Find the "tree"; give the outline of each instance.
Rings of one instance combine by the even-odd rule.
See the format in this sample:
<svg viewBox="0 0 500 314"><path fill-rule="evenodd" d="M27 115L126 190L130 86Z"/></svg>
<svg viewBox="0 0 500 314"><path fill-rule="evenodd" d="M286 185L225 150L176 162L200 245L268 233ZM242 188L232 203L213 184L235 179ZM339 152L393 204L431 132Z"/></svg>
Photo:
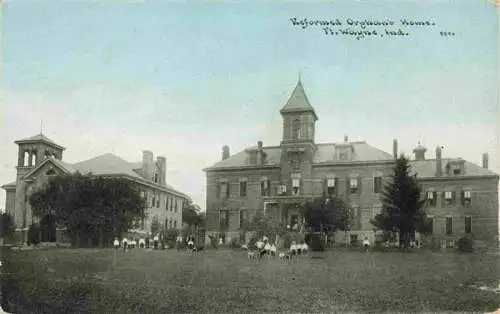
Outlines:
<svg viewBox="0 0 500 314"><path fill-rule="evenodd" d="M119 236L131 229L139 227L141 220L145 218L146 201L141 197L135 184L128 180L121 178L94 176L90 174L84 175L78 173L70 175L55 176L41 189L30 196L29 201L32 207L34 215L40 218L50 214L54 219L56 224L65 227L74 244L81 245L81 240L100 239L102 243L105 239L110 240L115 236Z"/></svg>
<svg viewBox="0 0 500 314"><path fill-rule="evenodd" d="M12 216L8 213L5 212L0 215L1 222L0 223L0 238L7 238L11 236L14 233L15 229L15 225Z"/></svg>
<svg viewBox="0 0 500 314"><path fill-rule="evenodd" d="M412 235L417 231L424 234L429 232L429 222L425 210L425 200L421 198L421 189L417 181L416 175L411 175L409 161L403 154L396 161L391 182L385 186L382 196L382 211L370 221L375 227L387 233L400 235L400 245L403 247L408 247Z"/></svg>
<svg viewBox="0 0 500 314"><path fill-rule="evenodd" d="M335 197L323 197L307 203L305 205L302 209L302 214L305 220L307 228L311 231L315 231L324 232L328 230L334 232L338 230L348 231L351 226L352 218L352 210L341 198Z"/></svg>
<svg viewBox="0 0 500 314"><path fill-rule="evenodd" d="M302 207L302 214L304 218L307 229L311 232L319 232L319 238L317 234L311 238L312 249L316 251L322 251L327 240L325 236L327 232L333 232L334 234L338 230L347 231L351 228L352 220L352 209L347 205L345 201L340 198L332 196L323 197L307 203Z"/></svg>
<svg viewBox="0 0 500 314"><path fill-rule="evenodd" d="M188 225L189 226L200 227L204 226L205 220L205 216L203 212L201 212L201 208L197 205L193 203L191 199L187 199L189 200L184 204L182 211L182 222Z"/></svg>
<svg viewBox="0 0 500 314"><path fill-rule="evenodd" d="M152 221L150 230L152 235L154 236L158 234L162 229L162 227L157 217L155 216Z"/></svg>
<svg viewBox="0 0 500 314"><path fill-rule="evenodd" d="M282 236L286 233L286 229L284 225L281 220L274 216L265 216L263 212L259 210L248 222L245 227L245 231L255 232L255 236L258 238L265 236L267 236L271 242L274 242L276 236Z"/></svg>

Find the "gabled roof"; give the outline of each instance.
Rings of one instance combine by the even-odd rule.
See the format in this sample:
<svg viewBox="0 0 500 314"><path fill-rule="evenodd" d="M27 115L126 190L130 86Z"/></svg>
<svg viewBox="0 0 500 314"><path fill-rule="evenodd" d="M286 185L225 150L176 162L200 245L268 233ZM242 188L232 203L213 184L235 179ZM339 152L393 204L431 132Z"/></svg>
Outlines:
<svg viewBox="0 0 500 314"><path fill-rule="evenodd" d="M36 167L26 174L25 178L27 178L37 171L47 163L52 163L65 172L70 173L80 172L81 174L91 173L95 175L124 175L146 184L153 185L160 189L165 189L169 191L183 196L188 198L189 196L177 190L170 185L160 186L150 181L143 178L135 171L141 163L131 163L113 154L109 153L94 157L88 160L72 164L67 163L54 158L50 158L45 160ZM13 182L15 187L16 182Z"/></svg>
<svg viewBox="0 0 500 314"><path fill-rule="evenodd" d="M353 159L349 162L365 162L388 161L394 160L393 156L364 142L351 142L349 143L331 143L317 144L315 154L313 158L313 164L336 163L334 162L344 163L346 162L335 160L335 150L337 146L344 146L347 144L354 148ZM229 168L255 166L250 164L247 151L256 147L250 147L229 157L228 159L220 161L205 170L222 170L225 168ZM278 146L273 146L271 147L263 147L263 151L267 154L266 162L263 166L280 166L282 148Z"/></svg>
<svg viewBox="0 0 500 314"><path fill-rule="evenodd" d="M302 83L301 83L300 78L296 86L289 99L285 105L280 111L280 113L297 112L311 111L314 115L316 121L318 118L316 114L305 93Z"/></svg>
<svg viewBox="0 0 500 314"><path fill-rule="evenodd" d="M252 166L249 161L247 150L251 149L255 149L257 147L251 147L243 150L235 154L224 160L218 162L213 165L205 170L214 169L220 169L238 167ZM271 147L264 147L262 148L264 152L267 156L264 166L279 166L281 161L281 148L278 146Z"/></svg>
<svg viewBox="0 0 500 314"><path fill-rule="evenodd" d="M317 144L317 149L313 161L314 164L334 162L337 162L334 157L335 157L335 150L337 146L346 146L346 144L352 147L354 152L353 157L349 162L364 162L385 161L389 161L394 160L394 157L390 154L384 151L370 145L363 141L358 142L340 143L325 143Z"/></svg>
<svg viewBox="0 0 500 314"><path fill-rule="evenodd" d="M467 161L460 158L453 158L455 159L447 158L443 158L441 163L442 167L442 177L446 178L457 177L482 176L490 176L495 177L499 175L488 169L483 168L473 163ZM411 160L410 163L412 172L417 174L417 178L432 178L436 177L436 159L427 159L425 160ZM464 162L464 173L456 175L447 175L446 170L446 165L451 161L460 161Z"/></svg>
<svg viewBox="0 0 500 314"><path fill-rule="evenodd" d="M19 144L26 143L31 143L42 142L54 147L64 150L65 148L57 144L53 141L51 140L41 133L40 134L27 138L19 140L17 140L13 143Z"/></svg>

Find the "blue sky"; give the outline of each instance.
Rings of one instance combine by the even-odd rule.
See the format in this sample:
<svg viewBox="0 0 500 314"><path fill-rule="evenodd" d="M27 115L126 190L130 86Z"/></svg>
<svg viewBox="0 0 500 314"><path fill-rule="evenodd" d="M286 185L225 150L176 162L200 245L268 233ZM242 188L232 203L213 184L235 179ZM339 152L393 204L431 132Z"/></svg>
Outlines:
<svg viewBox="0 0 500 314"><path fill-rule="evenodd" d="M300 72L306 92L319 117L316 141L321 142L340 142L345 134L391 152L392 138L398 137L402 151L409 153L420 139L431 153L436 145L445 145L444 157L461 157L480 164L481 152L490 151L490 166L498 172L499 75L498 70L498 12L490 1L389 1L281 2L252 1L207 3L196 2L139 1L124 3L105 1L6 1L3 6L1 41L2 71L0 117L0 182L6 183L14 180L17 149L12 141L39 133L41 115L44 121L44 134L67 148L64 158L68 163L82 160L111 151L129 161L140 160L143 148L167 157L167 181L188 194L204 208L205 180L201 169L219 160L222 145L228 144L234 153L263 139L265 145L279 145L281 133L281 119L278 112L292 92ZM376 37L357 40L350 37L328 36L318 27L298 28L289 21L292 17L315 19L392 20L410 35L403 38ZM433 20L436 26L401 27L399 20ZM455 37L441 37L440 31L455 31ZM4 192L0 191L0 209L4 203Z"/></svg>

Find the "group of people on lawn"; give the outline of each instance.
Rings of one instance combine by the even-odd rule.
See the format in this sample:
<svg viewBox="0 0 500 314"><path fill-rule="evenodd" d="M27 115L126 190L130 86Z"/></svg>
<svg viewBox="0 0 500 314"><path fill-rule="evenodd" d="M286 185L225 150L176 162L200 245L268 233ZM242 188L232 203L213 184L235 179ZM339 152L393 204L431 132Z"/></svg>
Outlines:
<svg viewBox="0 0 500 314"><path fill-rule="evenodd" d="M157 249L162 248L163 250L166 246L164 242L160 239L159 235L155 235L152 240L148 238L141 238L137 240L136 238L130 239L130 240L125 237L120 241L116 236L113 243L116 250L122 247L124 251L137 247L142 248L150 248ZM183 239L182 235L178 235L176 239L176 246L178 250L184 247L191 249L195 248L195 236L189 236Z"/></svg>

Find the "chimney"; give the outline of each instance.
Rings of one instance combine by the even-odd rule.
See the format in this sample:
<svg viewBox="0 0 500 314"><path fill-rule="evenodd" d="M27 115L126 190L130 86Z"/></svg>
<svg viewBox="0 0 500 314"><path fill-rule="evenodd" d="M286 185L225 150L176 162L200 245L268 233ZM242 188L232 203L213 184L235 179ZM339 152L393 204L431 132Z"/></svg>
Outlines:
<svg viewBox="0 0 500 314"><path fill-rule="evenodd" d="M436 175L437 177L441 177L442 175L442 153L441 148L442 147L438 146L436 148Z"/></svg>
<svg viewBox="0 0 500 314"><path fill-rule="evenodd" d="M394 159L397 159L398 157L398 143L397 139L394 139L393 142L393 153Z"/></svg>
<svg viewBox="0 0 500 314"><path fill-rule="evenodd" d="M257 165L261 165L263 162L263 153L262 149L263 147L263 143L262 141L258 141L257 145L258 147L258 149L256 153L257 154L256 158L257 156Z"/></svg>
<svg viewBox="0 0 500 314"><path fill-rule="evenodd" d="M348 141L348 135L344 135L344 142L347 143Z"/></svg>
<svg viewBox="0 0 500 314"><path fill-rule="evenodd" d="M223 160L225 160L229 158L230 156L230 151L229 146L223 146L222 159Z"/></svg>
<svg viewBox="0 0 500 314"><path fill-rule="evenodd" d="M488 169L489 163L488 165L489 157L488 153L483 153L482 158L482 166L484 169Z"/></svg>
<svg viewBox="0 0 500 314"><path fill-rule="evenodd" d="M148 180L152 180L153 168L153 154L151 151L145 150L143 151L142 168L143 176Z"/></svg>
<svg viewBox="0 0 500 314"><path fill-rule="evenodd" d="M162 156L158 156L157 159L157 163L159 170L159 181L158 183L163 186L167 185L166 184L166 157Z"/></svg>

